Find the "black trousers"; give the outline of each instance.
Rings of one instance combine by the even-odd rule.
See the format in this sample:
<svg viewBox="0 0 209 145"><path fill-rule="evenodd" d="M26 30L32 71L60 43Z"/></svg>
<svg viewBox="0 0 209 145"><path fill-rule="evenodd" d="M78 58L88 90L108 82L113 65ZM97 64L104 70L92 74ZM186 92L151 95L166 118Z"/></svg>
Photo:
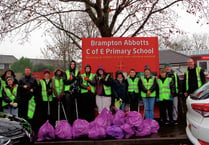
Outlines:
<svg viewBox="0 0 209 145"><path fill-rule="evenodd" d="M76 103L78 94L71 94L67 92L65 92L65 94L62 100L66 114L68 121L71 125L72 125L75 120L77 119L76 114L76 109L77 105Z"/></svg>
<svg viewBox="0 0 209 145"><path fill-rule="evenodd" d="M130 111L139 111L139 105L138 107L139 101L139 94L137 93L128 93L128 101L130 105Z"/></svg>
<svg viewBox="0 0 209 145"><path fill-rule="evenodd" d="M78 115L80 119L84 119L88 121L89 122L93 121L94 119L94 110L96 101L95 100L95 95L93 93L89 92L87 93L82 93L78 98L78 114L80 115Z"/></svg>
<svg viewBox="0 0 209 145"><path fill-rule="evenodd" d="M164 101L160 101L160 117L163 122L166 122L167 121L167 117L166 113L168 110L168 113L169 121L173 121L173 102L170 100L162 100Z"/></svg>

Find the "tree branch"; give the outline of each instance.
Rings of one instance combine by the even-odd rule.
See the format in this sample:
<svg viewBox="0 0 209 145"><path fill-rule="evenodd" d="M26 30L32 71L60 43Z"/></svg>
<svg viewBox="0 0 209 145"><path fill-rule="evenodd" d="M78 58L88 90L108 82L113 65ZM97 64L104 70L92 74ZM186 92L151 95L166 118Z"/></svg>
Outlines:
<svg viewBox="0 0 209 145"><path fill-rule="evenodd" d="M154 8L158 2L160 0L156 0L156 1L152 6L149 12L149 13L144 21L140 27L133 33L131 37L135 37L140 30L142 29L149 19L153 13L152 12Z"/></svg>

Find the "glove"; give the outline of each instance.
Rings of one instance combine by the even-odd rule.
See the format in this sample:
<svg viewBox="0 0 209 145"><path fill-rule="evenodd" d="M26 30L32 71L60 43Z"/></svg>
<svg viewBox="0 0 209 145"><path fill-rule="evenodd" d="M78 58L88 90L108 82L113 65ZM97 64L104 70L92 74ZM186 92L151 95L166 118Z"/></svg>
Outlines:
<svg viewBox="0 0 209 145"><path fill-rule="evenodd" d="M86 81L90 80L86 77L84 77L84 80Z"/></svg>
<svg viewBox="0 0 209 145"><path fill-rule="evenodd" d="M70 75L69 80L72 80L72 75Z"/></svg>
<svg viewBox="0 0 209 145"><path fill-rule="evenodd" d="M87 90L91 91L91 86L90 88L88 85Z"/></svg>

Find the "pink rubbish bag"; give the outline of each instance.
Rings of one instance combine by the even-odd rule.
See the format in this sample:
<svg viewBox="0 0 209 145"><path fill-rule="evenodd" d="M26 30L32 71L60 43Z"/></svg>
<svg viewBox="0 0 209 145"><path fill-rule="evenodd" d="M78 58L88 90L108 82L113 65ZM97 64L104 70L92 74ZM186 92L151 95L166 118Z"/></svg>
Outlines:
<svg viewBox="0 0 209 145"><path fill-rule="evenodd" d="M122 139L124 136L123 130L118 126L114 125L112 126L110 126L106 128L106 132L108 136L118 139Z"/></svg>
<svg viewBox="0 0 209 145"><path fill-rule="evenodd" d="M124 124L125 122L125 113L121 110L117 110L116 114L114 115L113 122L114 125L119 125L119 126Z"/></svg>
<svg viewBox="0 0 209 145"><path fill-rule="evenodd" d="M141 125L143 121L142 115L138 112L134 111L131 111L127 113L126 122L127 123L132 127L137 128L139 128Z"/></svg>
<svg viewBox="0 0 209 145"><path fill-rule="evenodd" d="M149 119L145 119L144 122L150 125L151 129L151 133L158 133L159 127L160 129L159 123L155 120L151 119L147 118Z"/></svg>
<svg viewBox="0 0 209 145"><path fill-rule="evenodd" d="M88 134L88 138L91 139L102 139L106 138L106 132L105 128L97 125L96 125L94 126L93 126L89 129Z"/></svg>
<svg viewBox="0 0 209 145"><path fill-rule="evenodd" d="M72 139L72 128L70 124L65 120L60 120L55 129L55 134L56 138L65 140L70 139Z"/></svg>
<svg viewBox="0 0 209 145"><path fill-rule="evenodd" d="M72 128L73 132L72 130L73 134L73 138L76 138L88 136L89 124L89 122L85 120L79 119L78 119L74 121Z"/></svg>
<svg viewBox="0 0 209 145"><path fill-rule="evenodd" d="M128 139L128 138L132 137L135 133L134 129L128 124L126 123L120 126L124 133L124 138Z"/></svg>
<svg viewBox="0 0 209 145"><path fill-rule="evenodd" d="M55 132L54 128L49 122L49 120L47 120L40 128L38 132L38 141L42 141L53 140L55 139Z"/></svg>
<svg viewBox="0 0 209 145"><path fill-rule="evenodd" d="M104 108L99 116L96 117L95 122L97 125L102 127L106 128L112 124L113 118L112 112L108 110L105 108Z"/></svg>

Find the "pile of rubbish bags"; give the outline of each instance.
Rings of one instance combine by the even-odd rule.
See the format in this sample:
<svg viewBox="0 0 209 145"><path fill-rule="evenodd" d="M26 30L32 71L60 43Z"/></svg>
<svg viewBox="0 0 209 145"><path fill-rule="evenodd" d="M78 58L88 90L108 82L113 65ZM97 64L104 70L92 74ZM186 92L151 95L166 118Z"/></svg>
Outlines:
<svg viewBox="0 0 209 145"><path fill-rule="evenodd" d="M90 123L85 120L79 119L75 120L72 126L65 120L60 120L55 129L48 121L44 124L43 124L39 130L38 135L38 141L44 141L58 139L65 140L76 139L84 137L88 137L90 139L101 139L110 138L121 139L125 138L127 139L133 137L140 137L147 136L153 133L157 133L159 129L159 125L158 122L152 119L147 119L143 120L142 116L139 112L133 111L132 111L125 113L123 111L119 110L113 115L111 111L108 111L105 107L99 116L97 116L95 120L91 122Z"/></svg>

